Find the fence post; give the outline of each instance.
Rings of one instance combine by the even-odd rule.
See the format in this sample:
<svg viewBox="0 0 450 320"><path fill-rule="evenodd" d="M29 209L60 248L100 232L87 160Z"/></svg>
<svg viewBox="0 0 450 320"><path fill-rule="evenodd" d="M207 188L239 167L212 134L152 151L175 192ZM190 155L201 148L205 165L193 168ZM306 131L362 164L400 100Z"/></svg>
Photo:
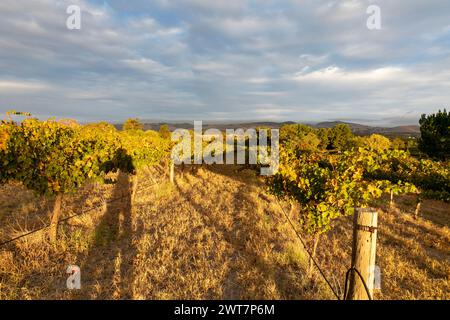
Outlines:
<svg viewBox="0 0 450 320"><path fill-rule="evenodd" d="M173 185L174 181L174 163L172 160L170 163L170 181Z"/></svg>
<svg viewBox="0 0 450 320"><path fill-rule="evenodd" d="M416 206L416 208L414 214L414 218L417 219L419 215L421 206L421 202L419 201Z"/></svg>
<svg viewBox="0 0 450 320"><path fill-rule="evenodd" d="M377 213L374 209L368 208L356 209L354 216L353 235L352 258L351 267L354 268L350 275L350 280L349 291L347 297L350 300L365 300L372 299L373 295L375 275L376 243L377 229ZM366 284L370 295L370 298L369 297L364 284ZM363 279L363 282L360 276L361 275Z"/></svg>
<svg viewBox="0 0 450 320"><path fill-rule="evenodd" d="M50 241L53 245L55 245L57 240L57 235L58 225L61 213L62 194L58 194L56 197L55 201L51 220L49 233Z"/></svg>

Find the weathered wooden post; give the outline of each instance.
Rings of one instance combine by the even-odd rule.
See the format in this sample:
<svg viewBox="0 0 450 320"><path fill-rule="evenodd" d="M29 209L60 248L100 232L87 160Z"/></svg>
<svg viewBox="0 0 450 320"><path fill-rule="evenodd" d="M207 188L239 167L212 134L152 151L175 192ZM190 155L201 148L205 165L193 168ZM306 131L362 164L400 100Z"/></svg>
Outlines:
<svg viewBox="0 0 450 320"><path fill-rule="evenodd" d="M56 197L54 205L53 212L51 220L49 234L50 241L54 246L56 243L57 239L57 235L58 225L61 213L62 194L58 194Z"/></svg>
<svg viewBox="0 0 450 320"><path fill-rule="evenodd" d="M347 299L352 300L365 300L372 299L374 290L375 272L376 247L377 225L377 213L374 209L368 208L356 209L354 216L353 236L352 257L351 265L352 269L350 276L350 284Z"/></svg>

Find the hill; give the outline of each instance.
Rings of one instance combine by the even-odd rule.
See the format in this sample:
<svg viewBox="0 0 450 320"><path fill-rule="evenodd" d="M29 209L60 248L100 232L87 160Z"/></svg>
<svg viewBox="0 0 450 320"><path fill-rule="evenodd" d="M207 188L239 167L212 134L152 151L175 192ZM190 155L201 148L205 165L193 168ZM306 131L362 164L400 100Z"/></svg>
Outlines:
<svg viewBox="0 0 450 320"><path fill-rule="evenodd" d="M349 126L352 130L354 134L361 135L381 134L388 136L409 136L416 137L420 136L420 127L417 125L410 125L390 127L381 127L364 125L356 123L337 121L332 121L328 122L323 122L313 125L318 128L331 128L339 124L345 124Z"/></svg>
<svg viewBox="0 0 450 320"><path fill-rule="evenodd" d="M420 127L416 125L410 125L390 127L379 127L364 125L356 123L336 121L332 121L328 122L321 122L316 124L304 123L317 128L331 128L339 124L344 124L349 125L353 132L358 135L363 135L380 134L388 136L416 137L420 136ZM206 130L212 128L218 129L223 131L226 129L236 129L240 128L244 129L262 127L275 128L279 128L284 125L297 123L292 121L280 122L235 122L231 123L209 122L205 121L203 124L203 129ZM153 130L158 131L161 125L166 124L168 125L170 130L172 131L178 128L187 129L193 129L193 122L181 122L177 123L163 122L143 122L144 130ZM115 124L115 127L120 130L122 128L122 124Z"/></svg>

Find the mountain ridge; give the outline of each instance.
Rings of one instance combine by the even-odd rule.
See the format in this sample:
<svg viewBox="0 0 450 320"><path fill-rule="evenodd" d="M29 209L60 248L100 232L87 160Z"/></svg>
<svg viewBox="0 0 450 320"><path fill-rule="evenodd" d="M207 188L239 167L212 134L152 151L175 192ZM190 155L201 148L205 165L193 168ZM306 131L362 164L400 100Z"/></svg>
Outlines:
<svg viewBox="0 0 450 320"><path fill-rule="evenodd" d="M239 122L227 123L209 122L204 121L201 127L205 130L214 128L222 131L228 129L236 129L240 128L245 129L261 127L268 127L278 129L284 125L293 124L305 124L315 128L332 128L339 124L344 124L349 126L354 134L359 135L383 134L389 136L417 137L420 136L420 127L417 125L403 125L390 127L386 126L370 126L352 122L336 121L327 121L316 123L303 123L291 121L278 122L272 121ZM156 121L154 122L143 122L144 130L153 130L158 131L161 125L168 125L170 131L180 128L181 129L193 129L193 122L172 122ZM122 124L113 124L118 129L122 129Z"/></svg>

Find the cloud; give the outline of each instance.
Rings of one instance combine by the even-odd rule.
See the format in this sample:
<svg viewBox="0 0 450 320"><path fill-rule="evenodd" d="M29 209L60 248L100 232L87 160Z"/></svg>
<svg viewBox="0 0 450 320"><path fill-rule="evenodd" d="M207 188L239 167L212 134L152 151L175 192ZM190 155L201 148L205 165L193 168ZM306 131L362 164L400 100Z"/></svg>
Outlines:
<svg viewBox="0 0 450 320"><path fill-rule="evenodd" d="M356 71L346 71L336 66L329 66L329 67L308 73L300 72L295 76L295 80L301 82L305 81L334 83L338 83L342 84L344 82L352 85L363 82L370 85L373 82L382 82L396 80L400 81L409 79L405 77L406 73L402 68L396 67L387 67L368 70Z"/></svg>
<svg viewBox="0 0 450 320"><path fill-rule="evenodd" d="M0 113L12 107L43 117L50 116L71 117L83 120L105 120L118 121L130 117L174 119L237 120L262 119L316 121L341 118L353 118L383 121L416 121L421 113L432 112L448 104L450 96L450 37L448 17L450 2L443 0L377 1L382 13L382 31L371 31L366 28L366 7L374 2L367 0L330 1L326 0L284 1L262 0L257 2L241 0L218 1L196 0L139 0L126 2L119 0L44 0L26 1L4 0L0 2L0 30L9 30L0 34ZM69 31L65 26L66 6L77 3L82 9L82 30ZM411 111L407 118L403 117L406 111Z"/></svg>
<svg viewBox="0 0 450 320"><path fill-rule="evenodd" d="M5 94L12 93L16 94L20 93L24 94L32 92L42 91L47 90L51 87L46 84L37 82L12 81L0 81L0 92Z"/></svg>

